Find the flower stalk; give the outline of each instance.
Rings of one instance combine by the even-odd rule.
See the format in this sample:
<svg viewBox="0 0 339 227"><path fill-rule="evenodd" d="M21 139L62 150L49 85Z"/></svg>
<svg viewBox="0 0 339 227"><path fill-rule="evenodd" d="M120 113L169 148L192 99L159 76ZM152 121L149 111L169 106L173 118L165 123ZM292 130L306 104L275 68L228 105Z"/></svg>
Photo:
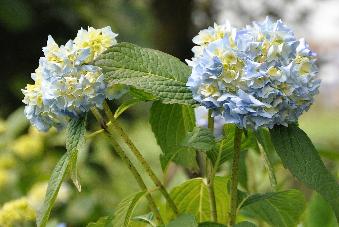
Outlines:
<svg viewBox="0 0 339 227"><path fill-rule="evenodd" d="M234 151L232 164L231 181L231 191L229 221L229 226L231 227L235 225L236 220L238 201L237 195L237 191L239 169L239 165L241 146L242 130L237 127L235 128L234 147Z"/></svg>
<svg viewBox="0 0 339 227"><path fill-rule="evenodd" d="M123 161L127 166L130 171L131 171L139 186L143 191L149 191L140 174L134 165L125 153L121 147L115 139L111 128L107 126L103 118L97 109L93 108L91 108L91 110L97 121L98 121L102 128L110 138L111 140L112 145L114 149ZM151 210L154 214L157 220L160 224L164 224L162 218L155 202L151 194L150 193L146 193L146 198L150 207Z"/></svg>

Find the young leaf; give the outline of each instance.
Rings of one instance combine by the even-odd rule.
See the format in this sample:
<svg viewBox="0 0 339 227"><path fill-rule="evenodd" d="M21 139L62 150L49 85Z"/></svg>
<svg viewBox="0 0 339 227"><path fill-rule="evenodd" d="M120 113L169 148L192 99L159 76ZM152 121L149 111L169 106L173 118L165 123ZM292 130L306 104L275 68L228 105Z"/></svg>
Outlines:
<svg viewBox="0 0 339 227"><path fill-rule="evenodd" d="M131 216L133 212L134 209L139 201L146 193L145 191L141 191L141 192L136 193L129 196L121 201L118 205L115 212L113 222L113 226L120 227L128 227L131 220Z"/></svg>
<svg viewBox="0 0 339 227"><path fill-rule="evenodd" d="M129 108L141 102L141 100L136 99L132 99L122 103L117 109L114 114L114 118L116 119L125 111Z"/></svg>
<svg viewBox="0 0 339 227"><path fill-rule="evenodd" d="M210 206L210 202L208 194L208 189L206 183L203 178L196 178L187 181L180 185L174 188L170 193L171 197L179 209L179 213L187 213L194 214L197 221L200 222L209 221L211 216ZM227 223L228 215L229 200L229 196L226 189L227 187L227 179L220 177L216 177L214 182L214 186L216 198L217 206L218 221L222 223ZM168 219L172 219L174 215L169 208L166 207L166 213Z"/></svg>
<svg viewBox="0 0 339 227"><path fill-rule="evenodd" d="M265 221L271 225L277 227L292 227L297 225L300 217L303 212L305 205L305 200L302 193L296 190L286 190L288 191L275 192L263 194L256 194L249 197L242 203L241 210L246 215L253 218L257 218Z"/></svg>
<svg viewBox="0 0 339 227"><path fill-rule="evenodd" d="M162 168L165 169L171 160L186 167L193 169L197 167L196 158L196 154L193 149L187 148L181 146L183 139L188 132L193 130L195 123L195 118L194 113L192 108L188 106L176 104L163 104L160 102L154 102L151 108L150 125L151 123L152 130L155 135L157 142L161 148L163 153L161 160Z"/></svg>
<svg viewBox="0 0 339 227"><path fill-rule="evenodd" d="M214 136L210 129L201 127L195 127L192 132L188 132L182 143L182 146L189 147L198 150L207 151L211 150L215 147L215 143Z"/></svg>
<svg viewBox="0 0 339 227"><path fill-rule="evenodd" d="M189 214L183 214L179 216L179 217L172 221L164 227L180 227L178 226L187 227L198 227L198 224L194 216Z"/></svg>
<svg viewBox="0 0 339 227"><path fill-rule="evenodd" d="M85 143L86 121L86 116L78 118L72 118L69 122L67 126L66 133L66 148L68 153L70 157L70 164L71 178L78 191L81 191L81 186L80 182L78 178L77 169L77 161L78 153L83 147Z"/></svg>
<svg viewBox="0 0 339 227"><path fill-rule="evenodd" d="M270 159L270 153L271 155L273 151L274 153L274 147L271 141L270 135L268 130L266 129L258 129L255 133L257 139L260 144L261 144L262 148L262 149L259 150L261 151L264 158L266 168L268 172L271 185L274 188L276 188L277 184L277 182L274 171L272 163Z"/></svg>
<svg viewBox="0 0 339 227"><path fill-rule="evenodd" d="M69 169L70 157L68 153L67 153L65 154L64 154L55 167L52 173L50 181L49 180L48 185L46 193L42 207L39 211L37 215L37 226L40 227L45 227L52 208L57 196L58 192L63 181Z"/></svg>
<svg viewBox="0 0 339 227"><path fill-rule="evenodd" d="M323 196L326 201L330 203L334 211L337 219L339 222L339 186L335 179L326 168L314 146L306 134L299 128L295 125L289 125L288 127L280 126L276 126L270 130L271 138L276 150L282 161L284 166L290 170L293 175L308 186L316 191Z"/></svg>
<svg viewBox="0 0 339 227"><path fill-rule="evenodd" d="M155 50L146 48L142 48L133 44L127 43L120 43L111 47L97 58L94 64L102 68L106 79L109 85L118 84L122 84L129 85L153 95L159 99L164 103L194 104L191 91L186 86L187 79L190 74L190 68L178 59L165 53Z"/></svg>
<svg viewBox="0 0 339 227"><path fill-rule="evenodd" d="M87 227L111 227L113 226L112 222L113 218L111 217L102 217L96 222L92 222L87 225Z"/></svg>

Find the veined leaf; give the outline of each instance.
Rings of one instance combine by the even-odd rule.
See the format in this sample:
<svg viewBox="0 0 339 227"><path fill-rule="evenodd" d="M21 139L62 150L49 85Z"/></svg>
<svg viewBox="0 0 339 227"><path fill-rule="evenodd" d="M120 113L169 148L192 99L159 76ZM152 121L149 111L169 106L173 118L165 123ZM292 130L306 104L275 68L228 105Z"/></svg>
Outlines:
<svg viewBox="0 0 339 227"><path fill-rule="evenodd" d="M83 147L85 143L86 121L87 116L79 118L74 118L70 120L67 126L66 133L66 149L70 156L70 164L71 178L78 191L81 191L81 185L78 177L77 170L77 161L78 153Z"/></svg>
<svg viewBox="0 0 339 227"><path fill-rule="evenodd" d="M295 125L289 125L288 127L280 126L276 126L270 130L271 138L277 152L281 159L284 166L289 169L294 176L309 187L313 189L323 196L326 201L330 203L334 211L337 219L339 222L339 186L335 179L326 168L314 146L306 134L299 128Z"/></svg>
<svg viewBox="0 0 339 227"><path fill-rule="evenodd" d="M67 154L64 154L55 167L52 173L47 189L43 204L37 215L37 226L40 227L45 227L52 208L57 196L58 192L65 177L69 169L70 159L69 153L65 153Z"/></svg>
<svg viewBox="0 0 339 227"><path fill-rule="evenodd" d="M263 194L256 194L249 197L242 203L241 210L246 215L253 218L257 218L265 221L271 225L277 227L290 227L297 226L300 217L305 207L305 200L302 193L296 190L286 190L288 191L275 192Z"/></svg>
<svg viewBox="0 0 339 227"><path fill-rule="evenodd" d="M134 209L139 201L146 193L145 191L141 191L141 192L136 193L129 196L121 201L118 205L115 212L113 221L113 225L117 227L128 227L131 220L131 216L133 212Z"/></svg>
<svg viewBox="0 0 339 227"><path fill-rule="evenodd" d="M186 83L190 73L190 68L178 59L170 55L156 50L140 47L130 43L125 43L123 42L111 47L97 58L94 64L102 68L106 79L109 85L118 84L122 84L129 85L153 95L159 99L164 103L194 104L191 91L187 88Z"/></svg>
<svg viewBox="0 0 339 227"><path fill-rule="evenodd" d="M172 221L164 227L198 227L198 224L194 216L189 214L183 214L179 216L179 217Z"/></svg>
<svg viewBox="0 0 339 227"><path fill-rule="evenodd" d="M203 178L196 178L187 181L176 187L171 191L170 195L174 202L178 206L179 213L184 213L193 214L198 222L202 222L209 221L211 216L210 206L210 202L208 194L208 189L206 183ZM216 198L217 211L218 217L218 221L221 223L227 223L229 206L229 196L227 193L227 179L220 177L216 177L214 183L214 187ZM174 215L168 207L166 206L167 219L173 219Z"/></svg>
<svg viewBox="0 0 339 227"><path fill-rule="evenodd" d="M169 162L173 160L177 163L189 168L193 169L197 167L196 158L196 152L190 148L186 148L181 146L183 139L188 132L193 130L195 123L195 119L193 109L189 106L182 105L176 104L163 104L160 102L154 102L151 109L150 123L152 127L152 130L155 135L157 142L161 148L163 153L161 157L161 164L163 169L166 169Z"/></svg>
<svg viewBox="0 0 339 227"><path fill-rule="evenodd" d="M211 150L215 148L215 143L214 136L211 130L207 128L199 127L195 127L192 132L188 132L182 143L183 146L192 148L198 150L206 151Z"/></svg>

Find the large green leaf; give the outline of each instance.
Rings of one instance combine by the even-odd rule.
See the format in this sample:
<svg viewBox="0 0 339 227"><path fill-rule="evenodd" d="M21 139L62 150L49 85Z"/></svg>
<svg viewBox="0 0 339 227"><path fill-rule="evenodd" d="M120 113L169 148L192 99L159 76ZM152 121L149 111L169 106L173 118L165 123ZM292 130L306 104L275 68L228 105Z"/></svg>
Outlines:
<svg viewBox="0 0 339 227"><path fill-rule="evenodd" d="M319 193L330 203L336 215L337 220L339 221L339 186L336 180L326 168L314 146L306 134L299 128L295 125L289 125L288 127L280 126L275 126L270 132L272 141L278 154L280 157L284 166L290 170L292 174L302 182Z"/></svg>
<svg viewBox="0 0 339 227"><path fill-rule="evenodd" d="M215 148L215 143L214 136L211 130L207 128L197 127L195 127L192 132L189 132L184 139L182 143L182 145L186 147L190 147L194 149L203 151L207 151L211 150Z"/></svg>
<svg viewBox="0 0 339 227"><path fill-rule="evenodd" d="M166 225L165 227L198 227L198 224L194 216L189 214L182 214L177 218Z"/></svg>
<svg viewBox="0 0 339 227"><path fill-rule="evenodd" d="M208 193L208 189L205 181L201 178L196 178L187 181L176 187L172 189L171 194L170 192L171 197L177 206L180 213L184 213L193 214L198 222L205 222L211 220L210 201ZM223 223L227 223L228 216L229 202L229 196L227 193L227 179L220 177L216 177L214 183L214 187L216 199L217 210L218 218L218 222ZM175 216L168 207L166 206L167 219L171 219Z"/></svg>
<svg viewBox="0 0 339 227"><path fill-rule="evenodd" d="M337 222L334 214L330 206L319 194L315 193L314 193L309 203L308 204L305 214L305 218L303 224L303 226L308 227L338 227L338 223Z"/></svg>
<svg viewBox="0 0 339 227"><path fill-rule="evenodd" d="M176 104L163 104L159 101L153 103L151 110L150 123L152 127L152 130L155 135L157 142L161 148L163 153L161 157L161 164L163 169L166 169L168 163L172 160L179 164L189 168L193 169L197 167L196 158L196 153L193 149L189 148L182 147L182 142L184 138L188 132L192 131L195 125L195 118L193 109L189 106Z"/></svg>
<svg viewBox="0 0 339 227"><path fill-rule="evenodd" d="M121 201L118 205L114 214L114 216L113 225L117 227L128 227L130 222L131 222L131 217L132 213L138 202L146 193L145 191L141 191L141 192L136 193L129 196Z"/></svg>
<svg viewBox="0 0 339 227"><path fill-rule="evenodd" d="M109 85L120 84L129 85L142 90L153 95L165 103L194 104L195 102L192 97L192 94L186 85L187 79L190 74L190 68L178 59L165 53L155 50L146 48L142 48L133 44L127 43L120 43L111 47L97 58L94 64L102 68L106 79Z"/></svg>
<svg viewBox="0 0 339 227"><path fill-rule="evenodd" d="M71 178L78 191L81 191L81 185L78 177L77 170L77 159L79 151L82 149L85 143L86 121L86 116L83 117L71 119L68 124L66 130L66 148L68 153L70 157L70 164Z"/></svg>
<svg viewBox="0 0 339 227"><path fill-rule="evenodd" d="M65 154L64 154L55 167L53 171L49 182L48 183L47 191L45 197L42 207L39 211L37 215L37 225L38 227L42 227L46 226L47 221L56 198L61 185L69 169L70 157L68 153L67 153Z"/></svg>
<svg viewBox="0 0 339 227"><path fill-rule="evenodd" d="M278 227L292 227L297 225L300 217L303 212L305 205L305 200L302 193L296 190L286 190L288 191L275 192L263 194L256 194L249 197L242 203L241 210L246 215L253 218L257 218L265 221L273 226Z"/></svg>

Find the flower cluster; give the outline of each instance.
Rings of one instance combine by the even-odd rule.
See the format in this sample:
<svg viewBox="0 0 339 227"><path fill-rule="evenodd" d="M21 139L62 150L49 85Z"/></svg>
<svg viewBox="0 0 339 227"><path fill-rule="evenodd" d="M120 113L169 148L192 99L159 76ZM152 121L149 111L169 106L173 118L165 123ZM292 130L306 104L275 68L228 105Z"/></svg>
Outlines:
<svg viewBox="0 0 339 227"><path fill-rule="evenodd" d="M76 117L88 111L92 107L96 107L101 108L104 100L107 96L111 97L107 90L103 74L100 68L90 64L95 58L109 47L117 43L115 39L117 35L111 31L111 27L107 27L100 29L95 29L89 26L88 30L81 29L74 40L70 40L64 45L59 46L51 36L48 37L47 46L43 48L44 56L39 59L39 66L32 75L32 79L36 82L33 84L29 84L22 91L25 96L23 101L26 105L25 110L25 114L35 127L42 131L46 131L51 127L62 128L70 117Z"/></svg>
<svg viewBox="0 0 339 227"><path fill-rule="evenodd" d="M193 48L194 56L191 61L187 61L192 68L192 73L188 80L187 85L192 91L194 99L207 108L213 110L214 116L222 115L227 123L233 123L242 128L272 127L277 124L284 125L297 121L299 116L313 104L314 95L318 93L320 82L317 76L315 53L311 51L304 39L296 39L292 31L281 20L275 21L267 18L262 23L255 22L251 25L241 29L232 28L229 24L219 25L200 31L193 41L197 46Z"/></svg>

